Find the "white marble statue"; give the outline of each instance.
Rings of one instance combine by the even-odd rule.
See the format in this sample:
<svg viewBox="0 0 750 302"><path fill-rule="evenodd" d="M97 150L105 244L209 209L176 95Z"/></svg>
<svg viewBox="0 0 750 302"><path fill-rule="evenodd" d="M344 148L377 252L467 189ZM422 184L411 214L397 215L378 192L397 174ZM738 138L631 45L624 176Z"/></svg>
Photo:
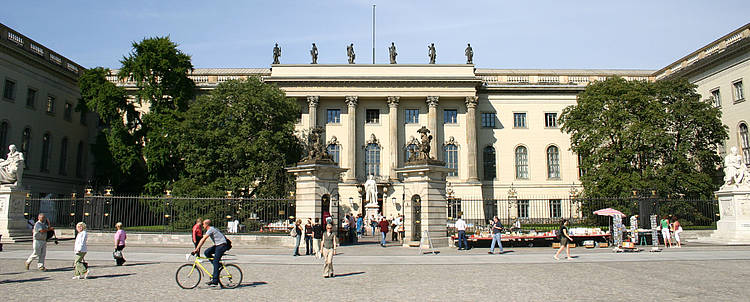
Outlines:
<svg viewBox="0 0 750 302"><path fill-rule="evenodd" d="M747 169L744 162L743 164L742 156L738 154L738 150L737 147L731 147L730 154L725 157L724 162L724 174L725 172L724 180L725 182L724 187L733 186L737 188L748 184L747 177Z"/></svg>
<svg viewBox="0 0 750 302"><path fill-rule="evenodd" d="M364 183L364 187L366 195L366 199L365 200L369 203L377 203L377 184L375 180L373 175L369 175L368 180Z"/></svg>
<svg viewBox="0 0 750 302"><path fill-rule="evenodd" d="M23 164L24 158L22 153L17 151L16 145L9 145L9 152L7 155L6 159L0 159L0 184L9 184L14 185L20 183L20 175L23 168L20 166Z"/></svg>

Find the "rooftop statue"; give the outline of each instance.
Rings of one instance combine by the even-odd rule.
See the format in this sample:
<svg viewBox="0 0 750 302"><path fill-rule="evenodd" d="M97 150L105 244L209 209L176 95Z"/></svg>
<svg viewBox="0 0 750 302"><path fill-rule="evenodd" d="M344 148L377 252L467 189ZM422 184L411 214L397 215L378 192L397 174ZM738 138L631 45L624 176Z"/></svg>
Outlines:
<svg viewBox="0 0 750 302"><path fill-rule="evenodd" d="M743 160L742 156L738 154L737 147L731 147L730 154L725 157L724 162L724 171L725 175L724 179L725 183L722 188L738 188L741 186L746 187L750 182L747 178L747 168Z"/></svg>
<svg viewBox="0 0 750 302"><path fill-rule="evenodd" d="M280 64L279 57L280 59L281 53L281 49L278 45L278 43L276 43L274 48L273 49L273 63L271 64Z"/></svg>
<svg viewBox="0 0 750 302"><path fill-rule="evenodd" d="M16 145L11 144L8 148L9 152L7 155L6 159L0 159L0 184L8 184L12 186L16 186L20 183L21 179L21 175L23 170L23 166L24 158L22 153L17 151Z"/></svg>
<svg viewBox="0 0 750 302"><path fill-rule="evenodd" d="M390 64L397 64L396 61L397 54L396 49L394 42L393 41L391 45L389 48L389 52Z"/></svg>
<svg viewBox="0 0 750 302"><path fill-rule="evenodd" d="M429 64L435 64L436 58L436 52L435 48L434 43L430 43L432 44L428 46L428 48Z"/></svg>
<svg viewBox="0 0 750 302"><path fill-rule="evenodd" d="M312 48L310 51L310 55L311 53L312 60L311 64L317 64L318 54L318 50L315 44L316 43L312 43Z"/></svg>
<svg viewBox="0 0 750 302"><path fill-rule="evenodd" d="M348 46L347 47L348 64L355 64L355 53L353 45L353 43Z"/></svg>
<svg viewBox="0 0 750 302"><path fill-rule="evenodd" d="M471 43L467 43L467 48L465 49L465 53L467 60L466 64L473 64L473 54L474 56L473 50L470 44Z"/></svg>

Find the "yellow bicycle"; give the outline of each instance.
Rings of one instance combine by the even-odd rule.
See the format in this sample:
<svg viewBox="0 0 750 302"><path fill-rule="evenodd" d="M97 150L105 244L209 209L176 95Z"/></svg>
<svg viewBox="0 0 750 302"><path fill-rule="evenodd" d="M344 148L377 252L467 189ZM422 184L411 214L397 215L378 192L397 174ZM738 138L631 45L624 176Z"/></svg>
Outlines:
<svg viewBox="0 0 750 302"><path fill-rule="evenodd" d="M196 256L192 264L184 264L177 269L175 276L176 282L182 289L191 289L196 287L200 282L204 272L210 280L213 277L210 271L205 267L203 265L201 260L206 260L210 261L214 258L200 257ZM242 271L236 264L224 264L222 260L219 272L219 283L224 288L235 288L240 285L243 277Z"/></svg>

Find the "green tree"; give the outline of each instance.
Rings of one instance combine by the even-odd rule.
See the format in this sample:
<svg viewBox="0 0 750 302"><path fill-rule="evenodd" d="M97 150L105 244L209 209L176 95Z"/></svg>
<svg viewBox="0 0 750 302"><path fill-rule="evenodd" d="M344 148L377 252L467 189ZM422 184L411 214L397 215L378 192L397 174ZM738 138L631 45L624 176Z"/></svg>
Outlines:
<svg viewBox="0 0 750 302"><path fill-rule="evenodd" d="M571 135L571 150L581 156L580 166L585 172L581 179L586 197L628 197L632 190L654 189L661 196L684 196L690 198L709 198L720 185L719 167L721 160L717 153L717 148L728 135L720 120L720 111L708 102L700 100L700 95L695 92L695 86L683 79L653 82L639 81L629 81L616 77L590 84L578 97L577 105L566 108L560 118L562 130Z"/></svg>
<svg viewBox="0 0 750 302"><path fill-rule="evenodd" d="M234 80L221 83L210 94L199 97L189 108L180 129L179 151L185 163L185 169L179 181L174 184L174 194L198 196L219 196L226 190L236 191L241 188L253 188L257 197L284 197L293 186L293 178L283 169L301 159L301 145L294 133L294 125L299 109L295 100L285 96L284 92L275 86L262 83L259 78L254 77L246 80Z"/></svg>

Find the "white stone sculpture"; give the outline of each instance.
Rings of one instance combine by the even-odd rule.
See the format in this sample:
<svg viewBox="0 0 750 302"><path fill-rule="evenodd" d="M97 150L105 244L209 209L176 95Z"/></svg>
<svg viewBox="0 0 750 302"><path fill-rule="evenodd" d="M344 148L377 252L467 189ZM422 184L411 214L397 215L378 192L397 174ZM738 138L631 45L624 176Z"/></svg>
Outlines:
<svg viewBox="0 0 750 302"><path fill-rule="evenodd" d="M22 153L17 151L16 145L9 145L9 152L7 155L6 159L0 159L0 184L6 185L17 186L20 184L24 158Z"/></svg>
<svg viewBox="0 0 750 302"><path fill-rule="evenodd" d="M730 149L730 154L725 157L724 162L724 172L725 174L724 179L725 183L723 188L730 188L732 185L734 188L738 188L741 186L745 186L748 184L747 177L747 169L744 162L743 164L742 156L738 154L737 146Z"/></svg>
<svg viewBox="0 0 750 302"><path fill-rule="evenodd" d="M368 180L364 183L364 187L366 195L366 200L368 203L377 203L377 184L375 180L373 175L369 175Z"/></svg>

